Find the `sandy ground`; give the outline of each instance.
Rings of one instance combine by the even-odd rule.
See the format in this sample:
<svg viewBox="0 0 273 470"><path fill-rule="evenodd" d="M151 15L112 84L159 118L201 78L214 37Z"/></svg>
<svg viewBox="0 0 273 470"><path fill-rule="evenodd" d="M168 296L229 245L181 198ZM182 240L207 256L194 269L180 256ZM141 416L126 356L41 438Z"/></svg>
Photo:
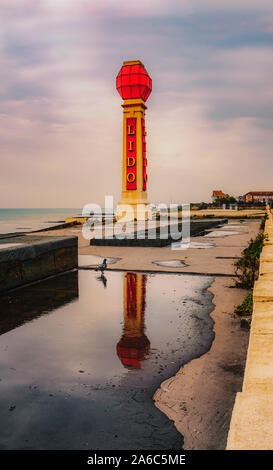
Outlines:
<svg viewBox="0 0 273 470"><path fill-rule="evenodd" d="M249 220L239 227L222 228L240 233L219 238L201 237L195 237L191 241L205 243L215 243L215 248L203 249L173 250L169 247L159 248L127 247L102 247L90 246L88 241L83 238L81 232L77 232L75 228L54 231L54 235L79 235L79 254L94 254L104 257L111 257L122 258L118 262L110 266L109 269L129 270L146 270L179 272L201 274L212 274L216 277L210 289L214 296L215 308L211 315L215 323L214 327L215 337L209 352L185 365L175 376L163 382L154 396L156 406L174 421L175 425L184 437L184 449L225 449L228 430L236 393L241 390L248 342L248 331L241 328L239 319L234 316L234 307L241 302L246 294L244 290L234 288L234 258L239 257L242 251L248 244L251 238L255 237L259 228L260 220ZM188 266L181 268L160 267L152 263L156 260L183 260ZM45 235L51 233L41 232Z"/></svg>

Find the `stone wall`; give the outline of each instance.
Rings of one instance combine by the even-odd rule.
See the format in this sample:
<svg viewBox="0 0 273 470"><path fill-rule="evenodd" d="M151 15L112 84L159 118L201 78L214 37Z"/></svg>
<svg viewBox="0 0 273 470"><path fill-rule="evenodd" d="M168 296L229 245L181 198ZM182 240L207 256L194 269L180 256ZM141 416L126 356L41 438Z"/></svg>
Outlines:
<svg viewBox="0 0 273 470"><path fill-rule="evenodd" d="M231 421L227 444L227 450L273 450L273 444L273 220L272 213L267 207L268 218L265 224L265 232L266 238L260 259L259 277L255 284L253 294L253 311L247 359L242 392L237 393Z"/></svg>

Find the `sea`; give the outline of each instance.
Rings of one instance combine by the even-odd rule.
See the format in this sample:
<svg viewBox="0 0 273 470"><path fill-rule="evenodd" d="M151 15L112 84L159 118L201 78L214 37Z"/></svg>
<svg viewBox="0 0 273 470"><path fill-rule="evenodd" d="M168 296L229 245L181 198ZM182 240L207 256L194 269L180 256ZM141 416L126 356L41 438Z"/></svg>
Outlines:
<svg viewBox="0 0 273 470"><path fill-rule="evenodd" d="M82 208L4 208L0 209L0 235L11 233L24 233L49 228L49 227L64 223L67 217L72 217L82 215Z"/></svg>

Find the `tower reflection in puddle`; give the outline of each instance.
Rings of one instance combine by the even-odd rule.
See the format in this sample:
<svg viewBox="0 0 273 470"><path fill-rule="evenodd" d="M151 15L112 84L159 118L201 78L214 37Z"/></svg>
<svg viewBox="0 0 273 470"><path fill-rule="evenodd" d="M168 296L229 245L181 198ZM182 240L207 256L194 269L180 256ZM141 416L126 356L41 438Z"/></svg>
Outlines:
<svg viewBox="0 0 273 470"><path fill-rule="evenodd" d="M123 365L128 368L141 368L140 361L144 360L150 348L150 342L144 333L145 329L145 310L146 286L147 276L139 273L125 273L124 278L124 320L123 335L117 345L117 353Z"/></svg>

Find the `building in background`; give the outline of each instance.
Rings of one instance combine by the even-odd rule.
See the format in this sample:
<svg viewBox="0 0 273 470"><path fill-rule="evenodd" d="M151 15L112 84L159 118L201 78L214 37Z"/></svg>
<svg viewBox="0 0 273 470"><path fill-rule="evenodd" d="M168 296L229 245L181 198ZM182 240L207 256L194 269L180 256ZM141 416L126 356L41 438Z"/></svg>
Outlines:
<svg viewBox="0 0 273 470"><path fill-rule="evenodd" d="M212 195L212 201L213 203L217 202L222 199L225 198L229 197L229 195L222 192L222 190L213 190Z"/></svg>
<svg viewBox="0 0 273 470"><path fill-rule="evenodd" d="M269 203L273 201L273 191L254 191L246 193L243 197L243 201L245 202L256 203Z"/></svg>

